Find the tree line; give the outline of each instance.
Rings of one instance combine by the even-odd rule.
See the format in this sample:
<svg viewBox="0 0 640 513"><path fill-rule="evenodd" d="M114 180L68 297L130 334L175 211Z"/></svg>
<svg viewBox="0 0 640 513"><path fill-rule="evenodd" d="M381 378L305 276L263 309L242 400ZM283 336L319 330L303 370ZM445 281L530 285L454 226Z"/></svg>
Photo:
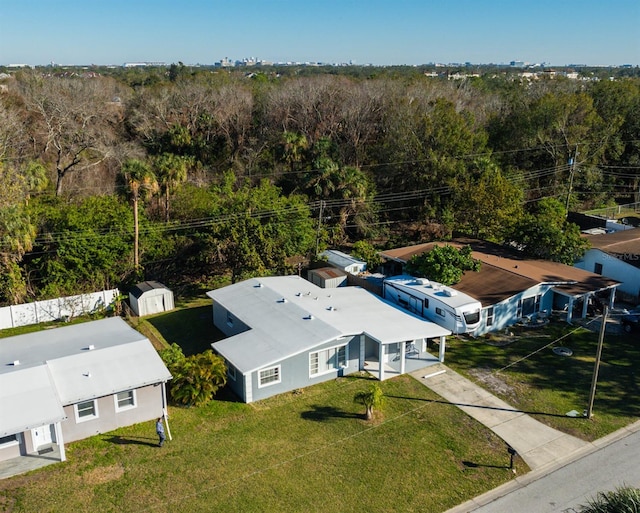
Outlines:
<svg viewBox="0 0 640 513"><path fill-rule="evenodd" d="M465 235L514 244L531 255L569 263L585 249L576 227L566 222L566 209L594 208L637 199L640 172L640 78L582 82L560 78L524 82L516 78L488 75L463 81L438 80L416 73L385 73L356 76L348 73L278 74L193 70L175 65L165 72L136 70L135 80L121 76L60 76L25 69L2 81L0 96L0 303L9 303L127 285L145 277L189 285L227 274L234 280L257 274L295 272L300 261L325 247L367 243L378 247Z"/></svg>

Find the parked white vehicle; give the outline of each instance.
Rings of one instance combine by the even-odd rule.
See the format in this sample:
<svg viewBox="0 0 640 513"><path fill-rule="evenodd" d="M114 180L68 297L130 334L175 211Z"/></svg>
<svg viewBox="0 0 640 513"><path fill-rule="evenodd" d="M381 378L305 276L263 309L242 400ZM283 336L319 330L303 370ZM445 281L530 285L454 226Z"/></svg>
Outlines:
<svg viewBox="0 0 640 513"><path fill-rule="evenodd" d="M449 330L454 334L473 333L480 325L481 302L468 295L446 286L423 278L417 278L405 275L386 278L383 282L383 297L417 315L427 319Z"/></svg>

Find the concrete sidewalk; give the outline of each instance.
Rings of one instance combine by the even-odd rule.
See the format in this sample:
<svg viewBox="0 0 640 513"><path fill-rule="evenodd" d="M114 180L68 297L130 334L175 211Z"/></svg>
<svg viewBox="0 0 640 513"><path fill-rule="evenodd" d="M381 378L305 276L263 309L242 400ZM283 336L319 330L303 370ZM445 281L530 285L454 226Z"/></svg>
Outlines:
<svg viewBox="0 0 640 513"><path fill-rule="evenodd" d="M590 445L589 443L554 429L534 419L525 413L516 409L444 365L440 364L416 371L410 374L426 386L492 430L517 452L532 470L554 465L565 460L578 451Z"/></svg>
<svg viewBox="0 0 640 513"><path fill-rule="evenodd" d="M437 364L411 373L411 375L433 391L471 416L492 430L508 444L513 447L529 466L531 471L477 497L447 511L447 513L468 513L488 504L503 496L515 491L575 461L612 443L640 430L640 421L590 443L551 428L534 419L525 413L514 408L464 377L442 364Z"/></svg>

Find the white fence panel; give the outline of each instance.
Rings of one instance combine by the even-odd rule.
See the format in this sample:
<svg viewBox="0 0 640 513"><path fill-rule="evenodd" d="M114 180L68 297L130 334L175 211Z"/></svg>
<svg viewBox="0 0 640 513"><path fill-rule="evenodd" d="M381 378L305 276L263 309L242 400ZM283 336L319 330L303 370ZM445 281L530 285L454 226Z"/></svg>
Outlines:
<svg viewBox="0 0 640 513"><path fill-rule="evenodd" d="M88 313L93 313L103 309L112 303L115 297L119 295L119 289L112 289L98 292L29 303L4 307L0 308L0 329L22 326L72 317Z"/></svg>

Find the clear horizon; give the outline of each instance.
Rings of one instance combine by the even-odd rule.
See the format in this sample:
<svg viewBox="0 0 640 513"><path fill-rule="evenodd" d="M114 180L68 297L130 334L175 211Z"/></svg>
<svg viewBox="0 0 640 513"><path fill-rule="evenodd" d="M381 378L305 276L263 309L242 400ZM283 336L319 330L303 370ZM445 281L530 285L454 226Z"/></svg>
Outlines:
<svg viewBox="0 0 640 513"><path fill-rule="evenodd" d="M561 66L581 64L591 66L640 65L640 3L636 0L612 0L606 3L594 0L577 0L525 2L521 0L450 0L443 2L425 0L367 1L333 0L298 2L290 0L186 0L182 3L166 0L95 0L91 2L76 0L1 0L0 5L0 64L121 65L127 62L155 62L211 65L225 57L235 60L251 57L271 62L293 62L352 63L360 65L419 65L433 63L507 64L514 61Z"/></svg>

